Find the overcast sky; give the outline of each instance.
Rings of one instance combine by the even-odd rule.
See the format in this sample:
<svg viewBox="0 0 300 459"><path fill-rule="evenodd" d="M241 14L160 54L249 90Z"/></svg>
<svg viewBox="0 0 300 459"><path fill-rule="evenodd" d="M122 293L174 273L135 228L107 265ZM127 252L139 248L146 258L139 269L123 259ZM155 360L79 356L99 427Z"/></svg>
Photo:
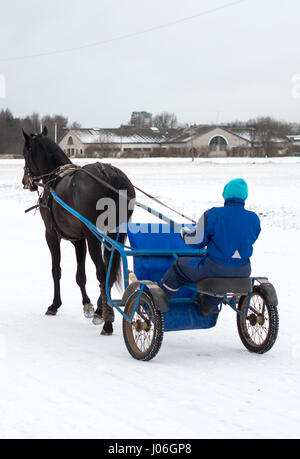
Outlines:
<svg viewBox="0 0 300 459"><path fill-rule="evenodd" d="M54 0L47 2L32 0L1 0L0 29L0 74L6 79L6 99L0 98L0 109L9 107L15 116L23 116L35 112L42 114L64 114L71 122L78 121L85 127L116 127L129 121L131 112L145 110L154 114L164 111L175 112L182 123L217 123L266 115L290 121L300 121L300 98L292 96L293 86L292 79L300 75L299 29L300 13L300 0L245 0L226 8L150 32L75 51L19 60L9 59L79 47L140 32L208 11L226 4L232 4L234 0Z"/></svg>

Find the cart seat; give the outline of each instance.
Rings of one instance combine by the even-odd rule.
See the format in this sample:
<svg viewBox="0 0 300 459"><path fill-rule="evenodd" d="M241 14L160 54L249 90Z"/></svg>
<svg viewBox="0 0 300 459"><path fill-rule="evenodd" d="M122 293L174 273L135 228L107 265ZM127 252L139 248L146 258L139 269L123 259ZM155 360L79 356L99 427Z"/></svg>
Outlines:
<svg viewBox="0 0 300 459"><path fill-rule="evenodd" d="M198 290L209 295L215 296L229 293L236 294L243 294L248 295L253 289L252 283L252 279L247 277L248 278L208 278L198 281L196 285Z"/></svg>

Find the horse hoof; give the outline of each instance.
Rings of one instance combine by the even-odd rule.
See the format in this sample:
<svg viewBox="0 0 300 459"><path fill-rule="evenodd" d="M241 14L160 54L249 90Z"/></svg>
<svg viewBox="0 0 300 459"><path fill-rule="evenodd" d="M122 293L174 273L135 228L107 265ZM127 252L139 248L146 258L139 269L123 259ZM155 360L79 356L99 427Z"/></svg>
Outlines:
<svg viewBox="0 0 300 459"><path fill-rule="evenodd" d="M90 319L92 319L94 316L95 311L93 306L90 302L89 304L85 304L83 310L85 318Z"/></svg>
<svg viewBox="0 0 300 459"><path fill-rule="evenodd" d="M111 336L113 333L113 327L111 322L106 322L101 333L102 336Z"/></svg>
<svg viewBox="0 0 300 459"><path fill-rule="evenodd" d="M49 307L45 315L48 316L55 316L57 315L57 311L55 310L53 310L50 308Z"/></svg>
<svg viewBox="0 0 300 459"><path fill-rule="evenodd" d="M101 332L101 335L104 336L111 336L113 335L113 331L105 331L104 328Z"/></svg>
<svg viewBox="0 0 300 459"><path fill-rule="evenodd" d="M96 313L93 315L93 319L92 323L96 326L102 325L104 322L102 315L100 315Z"/></svg>

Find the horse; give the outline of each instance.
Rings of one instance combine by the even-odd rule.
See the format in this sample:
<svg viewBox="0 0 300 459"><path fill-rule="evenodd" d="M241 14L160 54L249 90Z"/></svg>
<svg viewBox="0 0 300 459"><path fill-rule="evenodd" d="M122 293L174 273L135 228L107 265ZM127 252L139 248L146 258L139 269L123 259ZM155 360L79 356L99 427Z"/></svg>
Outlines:
<svg viewBox="0 0 300 459"><path fill-rule="evenodd" d="M39 200L39 210L45 226L45 235L52 259L52 274L54 285L54 298L52 304L47 310L46 315L55 317L62 304L60 288L61 272L61 251L60 244L62 239L68 240L74 245L77 262L76 282L81 289L83 309L85 317L93 320L94 325L104 324L101 335L113 335L114 310L108 304L106 289L107 272L111 255L110 247L104 247L85 225L54 201L47 185L51 185L62 200L94 224L99 226L99 216L103 216L105 209L101 209L102 213L97 210L99 200L104 198L111 202L115 203L116 216L115 217L116 227L106 230L109 237L124 245L126 238L126 233L116 231L119 226L130 221L134 207L130 203L135 201L135 189L128 177L119 169L109 164L95 163L81 167L77 167L54 141L49 138L46 126L41 133L28 135L23 129L23 135L25 140L23 154L25 162L24 173L22 181L24 188L33 192L38 190L37 182L44 184L45 190ZM96 275L100 285L100 295L96 311L86 291L86 274L85 267L87 247L91 258L96 268ZM109 281L109 290L118 281L121 269L121 258L119 252L114 250ZM128 199L125 204L126 210L120 209L121 203L116 190L123 194L127 193Z"/></svg>

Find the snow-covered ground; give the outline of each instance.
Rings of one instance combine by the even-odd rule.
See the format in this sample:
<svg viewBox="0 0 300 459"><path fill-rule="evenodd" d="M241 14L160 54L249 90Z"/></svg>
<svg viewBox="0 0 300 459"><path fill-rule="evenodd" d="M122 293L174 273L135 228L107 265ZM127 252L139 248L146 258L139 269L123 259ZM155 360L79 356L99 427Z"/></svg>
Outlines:
<svg viewBox="0 0 300 459"><path fill-rule="evenodd" d="M100 330L83 318L80 291L75 282L76 266L73 245L63 241L63 270L62 289L63 305L58 316L54 318L43 316L52 299L52 283L49 252L45 242L43 225L39 215L24 214L24 210L35 203L35 195L23 190L21 184L23 162L18 160L0 160L0 207L1 211L0 242L1 315L0 320L0 438L261 438L300 438L300 329L299 325L300 195L300 158L287 159L243 159L197 160L193 163L190 159L162 160L113 160L135 184L196 219L207 208L222 204L221 194L224 185L230 178L245 177L251 190L247 206L261 215L263 230L253 258L253 275L267 275L277 288L280 304L280 334L275 346L266 356L252 355L243 346L238 337L235 314L224 308L216 328L206 331L167 333L158 357L149 363L134 361L126 350L122 335L121 318L117 317L114 337L100 337ZM93 264L88 260L88 291L94 302L99 294ZM134 219L146 221L149 217L137 209Z"/></svg>

